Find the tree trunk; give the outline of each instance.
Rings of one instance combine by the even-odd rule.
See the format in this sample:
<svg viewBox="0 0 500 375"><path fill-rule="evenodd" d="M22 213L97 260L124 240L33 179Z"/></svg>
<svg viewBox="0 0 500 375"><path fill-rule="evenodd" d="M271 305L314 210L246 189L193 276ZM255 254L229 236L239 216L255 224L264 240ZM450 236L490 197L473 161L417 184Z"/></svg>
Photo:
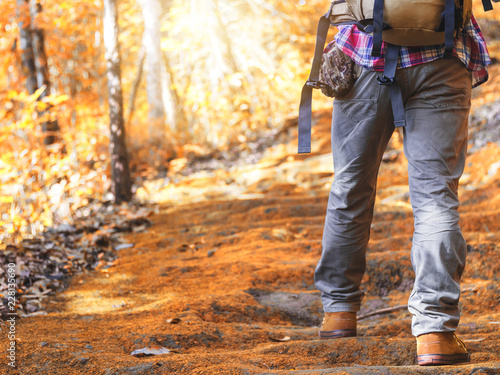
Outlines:
<svg viewBox="0 0 500 375"><path fill-rule="evenodd" d="M118 18L117 13L116 0L104 0L104 20L103 25L104 33L105 55L107 67L108 95L110 122L110 143L111 165L111 188L114 195L115 203L119 204L124 201L130 201L132 197L131 186L131 179L128 161L128 155L125 140L125 132L123 114L123 98L121 82L120 57L118 39Z"/></svg>
<svg viewBox="0 0 500 375"><path fill-rule="evenodd" d="M166 121L172 130L177 130L176 111L176 104L174 96L171 89L172 85L172 78L162 58L161 71L161 82L162 92L163 106L166 112Z"/></svg>
<svg viewBox="0 0 500 375"><path fill-rule="evenodd" d="M170 61L166 53L163 53L164 65L167 73L168 79L168 83L171 95L174 108L174 116L175 130L180 133L185 134L186 128L188 124L188 120L184 109L182 99L175 84L174 79L174 75L173 70L171 66Z"/></svg>
<svg viewBox="0 0 500 375"><path fill-rule="evenodd" d="M46 87L45 91L40 96L40 98L44 98L50 94L50 89L49 72L46 53L45 54L44 41L44 31L38 27L37 20L37 16L41 10L41 4L36 0L31 0L30 6L31 26L34 58L36 70L37 84L39 88L45 85Z"/></svg>
<svg viewBox="0 0 500 375"><path fill-rule="evenodd" d="M36 71L31 33L31 20L29 10L29 3L25 0L16 0L18 17L19 21L18 24L20 32L20 45L23 74L26 78L26 87L30 95L33 94L38 88L37 84Z"/></svg>
<svg viewBox="0 0 500 375"><path fill-rule="evenodd" d="M222 19L218 0L213 0L214 14L216 18L217 22L217 27L216 32L221 41L224 43L225 49L225 58L231 69L233 73L238 71L238 65L234 56L232 48L232 42L228 32L227 28Z"/></svg>
<svg viewBox="0 0 500 375"><path fill-rule="evenodd" d="M145 56L145 51L144 44L142 44L139 53L139 57L137 67L137 73L133 83L130 95L129 104L129 112L128 116L127 121L128 126L130 126L134 111L135 111L135 102L138 90L142 76L144 64Z"/></svg>
<svg viewBox="0 0 500 375"><path fill-rule="evenodd" d="M36 69L37 85L38 88L45 86L45 90L41 94L39 98L40 100L49 95L50 95L50 86L48 61L45 50L44 30L38 27L37 16L41 9L41 4L36 0L31 0L30 8L31 22L31 32L33 44L33 48L34 60ZM42 128L45 135L44 144L49 145L55 143L57 139L57 134L60 129L56 118L52 119L48 116L49 118L43 122ZM49 114L49 110L41 110L38 115L40 118Z"/></svg>
<svg viewBox="0 0 500 375"><path fill-rule="evenodd" d="M163 129L165 118L165 113L163 103L161 81L161 66L162 62L161 43L161 25L160 18L162 11L160 0L139 0L142 11L145 26L144 31L143 42L146 52L146 72L147 94L149 109L149 136L155 140L160 140L163 136L162 127Z"/></svg>

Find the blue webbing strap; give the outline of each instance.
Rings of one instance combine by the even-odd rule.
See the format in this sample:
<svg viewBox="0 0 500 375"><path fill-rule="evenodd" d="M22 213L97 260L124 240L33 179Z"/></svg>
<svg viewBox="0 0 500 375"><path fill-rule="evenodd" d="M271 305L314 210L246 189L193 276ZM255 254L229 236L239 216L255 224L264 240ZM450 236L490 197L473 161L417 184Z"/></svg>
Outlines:
<svg viewBox="0 0 500 375"><path fill-rule="evenodd" d="M374 26L373 35L373 46L371 55L375 57L380 57L382 44L383 19L384 5L384 0L374 0L373 17L373 28Z"/></svg>
<svg viewBox="0 0 500 375"><path fill-rule="evenodd" d="M395 77L398 59L401 47L386 42L387 47L385 57L385 62L383 76L377 77L378 83L389 87L389 90L394 118L394 123L395 127L401 127L406 125L405 118L404 107L401 89Z"/></svg>
<svg viewBox="0 0 500 375"><path fill-rule="evenodd" d="M493 9L493 7L491 1L492 0L482 0L482 4L483 4L484 11L489 11Z"/></svg>
<svg viewBox="0 0 500 375"><path fill-rule="evenodd" d="M302 88L298 122L298 153L311 153L311 128L312 106L312 92L314 88L321 88L324 84L319 81L319 73L322 55L330 24L330 17L333 5L340 1L333 1L329 11L320 18L318 25L315 50L310 74L308 80Z"/></svg>
<svg viewBox="0 0 500 375"><path fill-rule="evenodd" d="M455 21L455 0L445 0L445 47L444 58L448 58L452 56L454 45Z"/></svg>

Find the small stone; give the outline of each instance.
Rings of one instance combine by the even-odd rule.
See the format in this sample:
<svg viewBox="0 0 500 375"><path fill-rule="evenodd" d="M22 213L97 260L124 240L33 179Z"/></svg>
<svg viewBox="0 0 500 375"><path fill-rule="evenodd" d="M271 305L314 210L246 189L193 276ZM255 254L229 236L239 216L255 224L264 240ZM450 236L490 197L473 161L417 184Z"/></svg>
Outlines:
<svg viewBox="0 0 500 375"><path fill-rule="evenodd" d="M40 346L45 347L49 345L47 342L42 342L41 341Z"/></svg>
<svg viewBox="0 0 500 375"><path fill-rule="evenodd" d="M90 345L88 343L85 347L90 350L91 350L94 348Z"/></svg>
<svg viewBox="0 0 500 375"><path fill-rule="evenodd" d="M81 366L85 365L89 362L89 358L83 357L81 357L77 359L77 361Z"/></svg>
<svg viewBox="0 0 500 375"><path fill-rule="evenodd" d="M135 350L131 353L130 354L134 356L139 357L154 355L169 354L170 350L159 345L150 345L150 346L140 349Z"/></svg>
<svg viewBox="0 0 500 375"><path fill-rule="evenodd" d="M132 351L131 355L140 357L143 356L157 355L168 354L170 353L170 350L161 346L155 345L151 345L151 346L140 349L139 349Z"/></svg>

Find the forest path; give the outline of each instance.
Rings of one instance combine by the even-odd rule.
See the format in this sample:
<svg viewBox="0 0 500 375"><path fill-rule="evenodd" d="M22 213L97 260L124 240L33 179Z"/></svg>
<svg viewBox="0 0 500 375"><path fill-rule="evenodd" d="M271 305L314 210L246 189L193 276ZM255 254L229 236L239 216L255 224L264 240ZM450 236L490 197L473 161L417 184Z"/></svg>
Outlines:
<svg viewBox="0 0 500 375"><path fill-rule="evenodd" d="M321 252L321 238L329 188L333 172L329 151L329 112L318 112L316 116L314 155L297 156L294 145L278 145L267 152L259 164L239 167L227 172L202 172L161 188L150 188L151 199L162 202L156 213L149 218L153 224L147 231L127 235L126 240L135 246L119 251L119 260L112 267L76 276L68 289L48 302L47 315L24 318L19 323L18 374L271 374L500 374L500 261L500 147L493 143L480 148L469 157L461 188L461 224L468 243L468 262L462 285L462 320L458 330L472 354L472 363L434 368L414 367L415 342L410 330L411 317L405 308L359 320L359 337L329 341L318 340L316 332L322 317L321 301L313 282L313 272ZM413 222L406 181L406 164L399 138L395 135L384 158L380 173L375 216L367 258L367 271L363 285L366 295L360 315L384 308L405 305L412 286L413 272L409 261ZM144 357L131 356L132 351L147 348L169 348L170 354ZM2 355L2 369L7 366Z"/></svg>
<svg viewBox="0 0 500 375"><path fill-rule="evenodd" d="M24 318L18 321L17 371L7 367L5 355L0 356L0 373L67 375L72 374L455 374L500 374L500 134L497 127L500 122L500 64L490 68L490 82L474 91L470 131L470 153L460 187L462 228L468 244L467 266L462 281L462 318L458 331L471 353L472 363L453 366L423 368L414 365L415 340L410 331L411 316L402 306L406 304L413 282L410 254L413 220L408 194L406 164L399 137L395 134L385 155L379 176L375 215L367 258L367 272L362 284L366 295L359 316L391 306L396 310L359 320L358 337L327 341L317 339L317 331L323 315L319 294L313 284L313 272L321 253L321 238L328 195L333 173L329 143L330 112L316 112L313 133L313 155L296 155L296 144L287 141L266 151L259 163L211 172L200 172L173 184L157 181L146 183L137 196L159 203L156 213L148 218L154 224L144 231L126 235L125 240L134 247L120 249L118 261L98 270L76 276L67 290L50 299L46 307L47 314ZM499 61L498 20L483 19L492 55ZM154 350L168 349L170 353L154 356L131 356L132 351L147 348ZM1 334L0 345L7 348L7 335ZM290 130L288 140L297 138Z"/></svg>

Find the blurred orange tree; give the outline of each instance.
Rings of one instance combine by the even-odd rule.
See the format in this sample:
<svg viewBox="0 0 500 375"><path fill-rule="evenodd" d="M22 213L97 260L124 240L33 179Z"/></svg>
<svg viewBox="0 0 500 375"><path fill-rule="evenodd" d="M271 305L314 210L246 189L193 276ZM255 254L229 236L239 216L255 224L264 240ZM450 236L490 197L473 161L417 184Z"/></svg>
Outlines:
<svg viewBox="0 0 500 375"><path fill-rule="evenodd" d="M215 150L229 150L254 140L270 129L279 129L287 118L296 115L301 86L307 77L314 43L316 22L329 3L323 1L231 0L161 0L161 52L164 58L162 81L166 118L160 133L153 136L144 131L148 121L148 102L144 80L139 73L142 66L141 52L144 24L140 7L135 0L120 0L119 8L122 80L125 97L126 130L132 170L136 178L152 178L158 170L167 170L169 162L186 155L188 150L209 154ZM70 220L74 210L94 199L105 199L109 188L109 134L106 93L106 70L103 45L102 5L100 1L78 0L40 0L35 24L44 31L50 78L50 94L39 101L43 87L34 94L28 95L20 53L20 18L18 1L7 0L0 3L0 116L0 210L0 240L4 242L39 233L43 228ZM46 146L43 141L43 123L49 117L57 120L60 128L56 143ZM46 109L43 116L34 115ZM153 163L150 157L152 153L156 155Z"/></svg>

